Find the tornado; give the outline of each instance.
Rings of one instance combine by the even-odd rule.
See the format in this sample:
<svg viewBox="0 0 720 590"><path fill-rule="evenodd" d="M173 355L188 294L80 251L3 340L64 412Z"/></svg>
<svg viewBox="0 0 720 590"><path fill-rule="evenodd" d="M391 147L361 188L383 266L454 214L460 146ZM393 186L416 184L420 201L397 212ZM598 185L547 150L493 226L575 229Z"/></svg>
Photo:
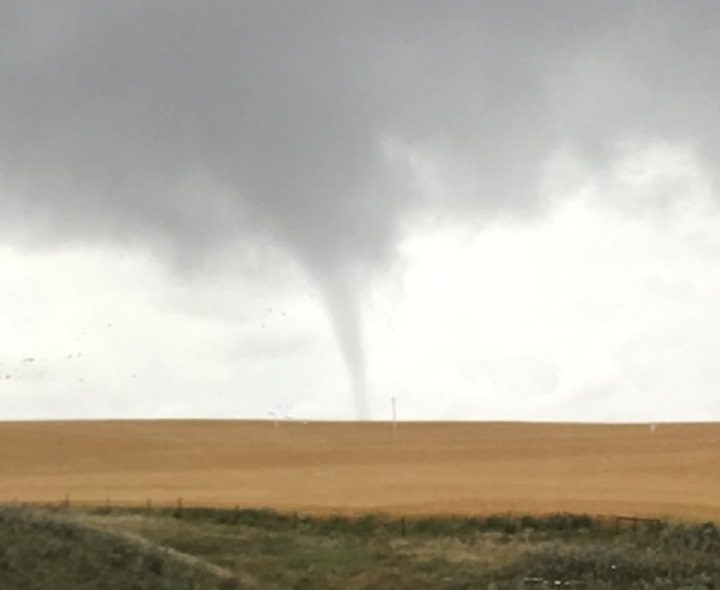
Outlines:
<svg viewBox="0 0 720 590"><path fill-rule="evenodd" d="M591 6L570 2L433 1L340 3L218 0L208 3L168 0L101 3L84 0L3 0L0 9L0 231L9 236L18 225L35 227L29 239L39 245L63 242L134 244L182 258L197 252L208 254L239 239L271 241L304 268L322 295L347 375L357 418L369 418L362 310L366 279L393 260L405 230L417 219L459 222L476 228L499 216L517 219L542 214L546 205L537 191L545 162L557 150L571 151L598 169L617 142L640 137L689 142L712 171L720 152L720 114L712 98L720 93L714 58L720 51L720 39L707 24L720 22L718 3L601 2Z"/></svg>

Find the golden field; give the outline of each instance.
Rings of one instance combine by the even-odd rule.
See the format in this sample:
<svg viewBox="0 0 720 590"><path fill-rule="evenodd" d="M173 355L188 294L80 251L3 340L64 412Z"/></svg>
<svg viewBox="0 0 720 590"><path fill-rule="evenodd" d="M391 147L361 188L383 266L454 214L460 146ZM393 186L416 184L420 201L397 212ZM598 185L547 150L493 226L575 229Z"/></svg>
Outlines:
<svg viewBox="0 0 720 590"><path fill-rule="evenodd" d="M0 501L59 501L68 496L72 502L131 504L171 504L181 497L185 505L262 507L322 514L376 512L411 515L430 514L545 513L563 511L610 515L646 515L720 520L720 424L607 425L518 423L400 423L396 431L387 423L321 423L242 421L164 421L0 422Z"/></svg>

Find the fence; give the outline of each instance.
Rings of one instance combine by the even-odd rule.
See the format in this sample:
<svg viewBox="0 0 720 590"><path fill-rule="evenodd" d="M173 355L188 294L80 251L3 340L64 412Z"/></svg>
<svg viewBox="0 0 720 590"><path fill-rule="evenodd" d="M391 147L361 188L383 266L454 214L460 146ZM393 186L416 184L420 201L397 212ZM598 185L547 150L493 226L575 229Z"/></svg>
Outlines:
<svg viewBox="0 0 720 590"><path fill-rule="evenodd" d="M618 534L629 529L636 532L641 528L660 528L666 521L656 518L622 515L578 515L565 513L549 514L544 516L520 515L509 513L480 516L423 516L360 515L304 514L296 511L283 512L262 508L243 508L239 506L215 507L185 501L182 496L173 501L154 501L151 497L141 501L115 501L107 497L104 501L76 499L67 494L58 501L20 501L16 498L6 504L12 505L44 508L57 511L84 510L102 511L125 510L138 510L163 512L181 520L188 514L195 515L215 516L229 522L239 522L256 526L279 525L296 528L302 524L315 523L330 523L340 527L370 532L382 529L403 536L411 534L460 535L483 531L494 531L511 534L523 530L544 530L567 531L585 529L614 532Z"/></svg>

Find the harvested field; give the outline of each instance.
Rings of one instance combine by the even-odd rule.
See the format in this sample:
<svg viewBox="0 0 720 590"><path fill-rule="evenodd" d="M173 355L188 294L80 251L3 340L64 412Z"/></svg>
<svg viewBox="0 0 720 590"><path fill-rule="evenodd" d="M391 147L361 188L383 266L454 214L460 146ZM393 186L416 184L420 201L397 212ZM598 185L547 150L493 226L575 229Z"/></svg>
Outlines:
<svg viewBox="0 0 720 590"><path fill-rule="evenodd" d="M0 501L58 502L67 496L74 502L129 504L170 504L182 497L184 505L263 507L312 513L481 514L504 512L573 512L709 519L720 519L720 424L661 424L652 430L648 425L597 425L505 423L401 423L395 434L388 423L318 423L239 421L174 421L0 422Z"/></svg>

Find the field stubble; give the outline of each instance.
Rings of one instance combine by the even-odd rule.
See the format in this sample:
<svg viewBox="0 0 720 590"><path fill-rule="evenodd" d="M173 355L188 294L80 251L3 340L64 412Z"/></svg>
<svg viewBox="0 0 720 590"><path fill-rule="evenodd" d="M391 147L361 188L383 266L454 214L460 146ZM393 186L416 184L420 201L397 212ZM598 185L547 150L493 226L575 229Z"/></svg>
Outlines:
<svg viewBox="0 0 720 590"><path fill-rule="evenodd" d="M720 424L608 425L509 423L401 423L395 433L388 423L319 423L243 421L174 421L0 422L0 501L49 502L69 497L72 502L127 504L171 504L182 498L185 505L262 507L313 514L383 513L392 515L526 513L555 513L626 514L708 520L720 516Z"/></svg>

